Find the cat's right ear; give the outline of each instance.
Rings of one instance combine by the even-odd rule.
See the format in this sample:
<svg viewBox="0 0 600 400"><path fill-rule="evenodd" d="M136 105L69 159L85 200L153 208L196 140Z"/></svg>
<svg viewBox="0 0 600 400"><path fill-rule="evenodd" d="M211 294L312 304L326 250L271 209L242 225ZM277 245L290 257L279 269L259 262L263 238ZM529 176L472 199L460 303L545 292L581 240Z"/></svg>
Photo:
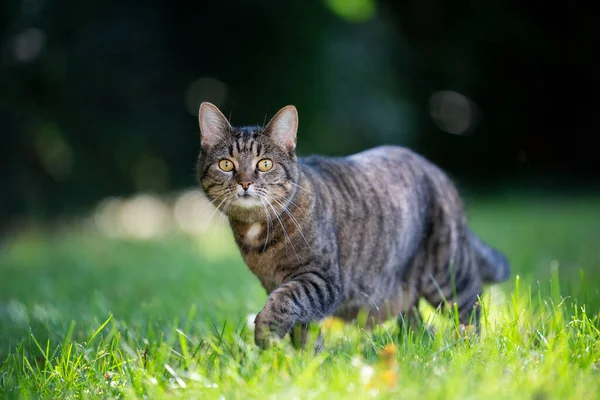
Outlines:
<svg viewBox="0 0 600 400"><path fill-rule="evenodd" d="M274 141L285 148L289 153L293 152L296 146L296 138L298 126L298 114L296 109L293 105L289 105L279 110L266 126L265 131Z"/></svg>
<svg viewBox="0 0 600 400"><path fill-rule="evenodd" d="M203 102L200 106L198 115L200 128L201 145L204 150L208 150L221 141L224 140L231 130L231 126L226 118L216 106L208 102Z"/></svg>

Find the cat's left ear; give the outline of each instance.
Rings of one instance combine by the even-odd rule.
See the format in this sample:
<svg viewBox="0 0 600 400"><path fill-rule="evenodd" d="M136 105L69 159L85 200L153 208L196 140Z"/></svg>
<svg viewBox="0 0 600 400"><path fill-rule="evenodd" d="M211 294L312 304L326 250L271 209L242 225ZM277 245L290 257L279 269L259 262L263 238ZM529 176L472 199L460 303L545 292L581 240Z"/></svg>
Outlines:
<svg viewBox="0 0 600 400"><path fill-rule="evenodd" d="M265 133L271 137L274 141L285 149L290 153L294 151L296 146L296 137L298 126L298 114L296 109L293 105L288 105L279 110L266 126Z"/></svg>
<svg viewBox="0 0 600 400"><path fill-rule="evenodd" d="M231 130L231 127L226 118L216 106L208 102L203 102L200 106L198 115L200 128L201 145L204 150L208 150L221 141L225 140L225 138Z"/></svg>

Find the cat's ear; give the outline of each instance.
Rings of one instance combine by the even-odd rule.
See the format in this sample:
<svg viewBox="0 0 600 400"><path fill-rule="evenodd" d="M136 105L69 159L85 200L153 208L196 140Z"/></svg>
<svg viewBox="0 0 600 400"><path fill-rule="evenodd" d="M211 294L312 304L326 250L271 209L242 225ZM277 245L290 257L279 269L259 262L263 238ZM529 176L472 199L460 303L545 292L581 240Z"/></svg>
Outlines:
<svg viewBox="0 0 600 400"><path fill-rule="evenodd" d="M203 102L200 106L198 115L200 128L201 145L204 150L208 150L220 141L224 140L231 130L231 126L226 118L216 106L208 102Z"/></svg>
<svg viewBox="0 0 600 400"><path fill-rule="evenodd" d="M288 105L277 112L267 125L264 132L269 135L275 142L285 148L290 153L296 148L296 137L298 126L298 114L296 109L293 105Z"/></svg>

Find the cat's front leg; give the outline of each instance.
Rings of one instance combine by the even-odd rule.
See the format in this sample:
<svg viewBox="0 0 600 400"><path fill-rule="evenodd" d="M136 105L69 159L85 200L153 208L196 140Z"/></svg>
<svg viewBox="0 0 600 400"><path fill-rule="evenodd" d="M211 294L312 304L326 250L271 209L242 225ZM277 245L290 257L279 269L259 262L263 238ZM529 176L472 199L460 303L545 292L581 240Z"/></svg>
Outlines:
<svg viewBox="0 0 600 400"><path fill-rule="evenodd" d="M297 274L270 295L262 311L255 318L255 344L264 349L274 342L282 339L297 323L304 324L319 320L333 312L340 295L339 285L336 279L318 271L310 271Z"/></svg>
<svg viewBox="0 0 600 400"><path fill-rule="evenodd" d="M291 341L293 345L296 349L302 349L305 347L308 337L309 330L311 325L307 323L298 323L291 329L290 333Z"/></svg>
<svg viewBox="0 0 600 400"><path fill-rule="evenodd" d="M314 342L314 346L313 348L316 355L322 350L323 340L322 333L320 329L318 330L316 338L312 339L313 338L309 339L310 324L304 323L299 323L292 328L290 332L291 341L293 345L296 349L305 349L307 342Z"/></svg>

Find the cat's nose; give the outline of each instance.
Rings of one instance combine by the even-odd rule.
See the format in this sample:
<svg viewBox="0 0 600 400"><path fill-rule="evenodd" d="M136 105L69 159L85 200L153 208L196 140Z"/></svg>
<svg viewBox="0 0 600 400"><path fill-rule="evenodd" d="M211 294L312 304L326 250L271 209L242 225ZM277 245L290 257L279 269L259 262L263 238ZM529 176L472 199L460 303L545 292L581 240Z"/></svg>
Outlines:
<svg viewBox="0 0 600 400"><path fill-rule="evenodd" d="M239 183L245 191L247 191L251 184L255 183L250 181L245 181L243 182L239 182Z"/></svg>

